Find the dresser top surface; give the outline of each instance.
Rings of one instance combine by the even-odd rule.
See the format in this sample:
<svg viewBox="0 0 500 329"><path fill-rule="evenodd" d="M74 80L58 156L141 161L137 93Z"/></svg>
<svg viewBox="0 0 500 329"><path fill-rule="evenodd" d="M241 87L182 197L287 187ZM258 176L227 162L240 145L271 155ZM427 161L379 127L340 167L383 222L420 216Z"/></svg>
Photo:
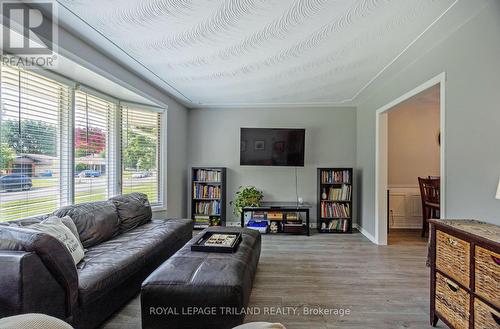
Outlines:
<svg viewBox="0 0 500 329"><path fill-rule="evenodd" d="M481 238L489 240L495 243L500 244L500 227L494 224L483 222L477 220L459 219L456 220L452 219L431 219L430 222L438 225L439 226L445 226L462 231L463 232L481 237Z"/></svg>

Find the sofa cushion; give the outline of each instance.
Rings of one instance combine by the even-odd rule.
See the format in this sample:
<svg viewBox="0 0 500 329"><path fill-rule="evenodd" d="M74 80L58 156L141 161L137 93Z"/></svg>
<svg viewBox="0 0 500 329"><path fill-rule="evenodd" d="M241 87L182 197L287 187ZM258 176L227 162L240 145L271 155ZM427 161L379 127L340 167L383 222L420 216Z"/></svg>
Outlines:
<svg viewBox="0 0 500 329"><path fill-rule="evenodd" d="M48 215L44 215L40 216L32 217L20 219L4 222L0 222L0 227L2 226L21 227L28 226L34 224L39 223L49 217Z"/></svg>
<svg viewBox="0 0 500 329"><path fill-rule="evenodd" d="M75 264L76 264L82 260L84 256L84 251L79 239L75 236L73 232L62 221L62 219L54 216L52 216L47 219L39 223L28 226L27 228L48 234L57 239L65 246L71 255ZM71 221L70 217L65 217L66 221Z"/></svg>
<svg viewBox="0 0 500 329"><path fill-rule="evenodd" d="M122 233L127 232L152 220L152 212L150 204L146 195L142 193L132 193L125 195L121 195L108 199L115 204L120 221L120 232Z"/></svg>
<svg viewBox="0 0 500 329"><path fill-rule="evenodd" d="M83 307L118 286L129 278L157 260L163 254L173 254L179 247L179 240L186 241L186 236L192 231L192 222L188 220L154 220L135 229L115 237L108 241L88 249L83 260L76 266L79 274L79 302Z"/></svg>
<svg viewBox="0 0 500 329"><path fill-rule="evenodd" d="M89 248L103 242L108 240L119 233L119 219L114 204L110 201L102 201L98 202L92 202L62 207L52 213L58 217L70 216L77 227L81 242L84 248Z"/></svg>

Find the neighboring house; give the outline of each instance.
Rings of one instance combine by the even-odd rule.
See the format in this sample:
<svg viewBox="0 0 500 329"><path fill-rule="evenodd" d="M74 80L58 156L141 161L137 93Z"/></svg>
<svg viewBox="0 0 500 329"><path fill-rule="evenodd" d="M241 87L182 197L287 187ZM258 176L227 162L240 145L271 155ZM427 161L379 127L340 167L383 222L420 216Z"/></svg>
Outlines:
<svg viewBox="0 0 500 329"><path fill-rule="evenodd" d="M86 156L75 158L75 164L81 164L85 165L85 169L99 171L103 175L106 171L106 159L104 158L98 157L94 157L91 155L87 156ZM76 171L80 171L82 170L78 170Z"/></svg>
<svg viewBox="0 0 500 329"><path fill-rule="evenodd" d="M21 173L26 175L30 177L36 177L41 176L47 171L54 172L56 161L57 163L57 157L45 155L35 154L24 154L16 157L12 165L11 173Z"/></svg>

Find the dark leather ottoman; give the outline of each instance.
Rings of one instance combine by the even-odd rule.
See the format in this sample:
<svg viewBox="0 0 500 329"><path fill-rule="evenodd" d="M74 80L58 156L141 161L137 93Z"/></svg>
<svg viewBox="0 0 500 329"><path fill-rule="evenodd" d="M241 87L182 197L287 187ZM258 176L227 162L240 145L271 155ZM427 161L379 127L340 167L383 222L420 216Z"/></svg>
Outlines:
<svg viewBox="0 0 500 329"><path fill-rule="evenodd" d="M255 274L261 251L261 238L260 233L254 230L244 228L224 227L220 228L210 228L206 230L229 231L242 231L242 241L234 254L216 253L192 252L190 247L200 236L195 237L154 271L142 284L141 295L142 325L143 329L187 328L192 329L215 328L220 329L231 328L242 323L245 316L241 309L247 307Z"/></svg>

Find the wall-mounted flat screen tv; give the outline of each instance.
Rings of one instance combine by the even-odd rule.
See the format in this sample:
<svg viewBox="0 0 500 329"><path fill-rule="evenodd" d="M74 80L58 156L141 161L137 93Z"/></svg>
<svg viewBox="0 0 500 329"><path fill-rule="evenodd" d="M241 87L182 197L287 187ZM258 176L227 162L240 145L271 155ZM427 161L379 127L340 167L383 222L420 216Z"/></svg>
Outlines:
<svg viewBox="0 0 500 329"><path fill-rule="evenodd" d="M240 137L240 165L269 166L304 166L305 134L305 129L266 128L241 128Z"/></svg>

